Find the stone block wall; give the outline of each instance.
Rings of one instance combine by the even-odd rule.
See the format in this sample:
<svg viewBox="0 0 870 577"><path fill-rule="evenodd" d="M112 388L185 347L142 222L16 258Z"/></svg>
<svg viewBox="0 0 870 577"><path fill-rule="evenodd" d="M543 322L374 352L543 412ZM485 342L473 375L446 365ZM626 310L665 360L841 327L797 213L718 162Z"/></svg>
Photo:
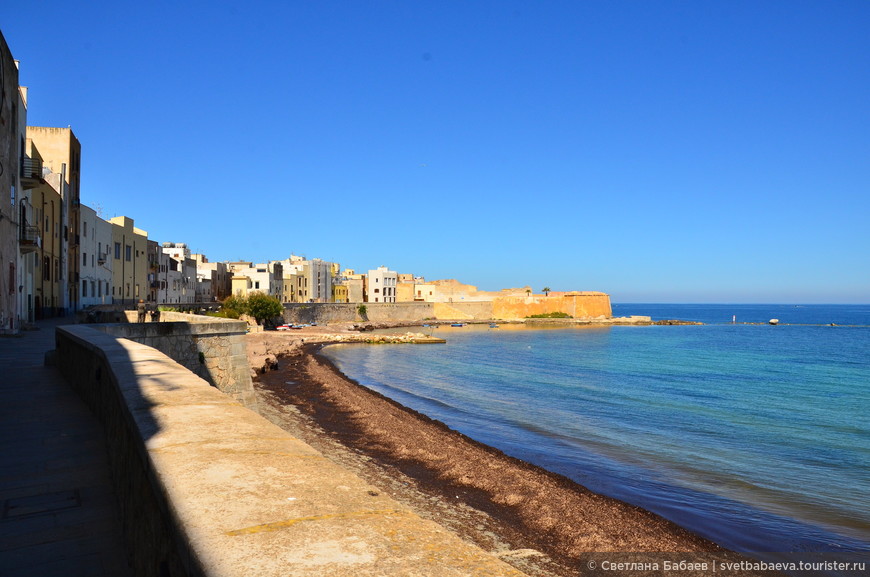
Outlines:
<svg viewBox="0 0 870 577"><path fill-rule="evenodd" d="M589 319L610 318L612 313L609 295L599 292L582 292L582 293L553 296L531 296L497 297L490 301L387 303L366 303L366 318L361 318L358 313L359 303L285 303L284 320L288 323L377 322L419 322L430 319L443 320L512 320L523 319L536 314L563 312L576 319Z"/></svg>
<svg viewBox="0 0 870 577"><path fill-rule="evenodd" d="M136 311L126 311L128 323L112 324L95 324L90 326L114 336L128 339L157 349L203 379L249 408L256 408L256 400L252 384L244 337L248 325L241 321L166 311L162 312L160 322L136 323Z"/></svg>
<svg viewBox="0 0 870 577"><path fill-rule="evenodd" d="M288 323L318 323L323 324L333 322L416 322L430 319L445 320L492 320L492 302L467 302L445 303L418 302L397 303L285 303L284 320ZM360 317L358 310L359 304L364 304L366 308L365 318Z"/></svg>
<svg viewBox="0 0 870 577"><path fill-rule="evenodd" d="M610 318L612 314L609 294L597 292L586 292L559 296L543 296L539 295L531 296L497 297L493 302L493 314L495 318L506 320L523 319L533 315L559 312L563 312L576 319Z"/></svg>

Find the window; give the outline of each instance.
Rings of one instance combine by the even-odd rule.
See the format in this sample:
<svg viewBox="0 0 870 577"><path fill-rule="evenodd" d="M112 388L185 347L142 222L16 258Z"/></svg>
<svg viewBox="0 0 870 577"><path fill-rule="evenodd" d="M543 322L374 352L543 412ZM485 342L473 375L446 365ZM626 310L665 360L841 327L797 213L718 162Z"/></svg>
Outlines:
<svg viewBox="0 0 870 577"><path fill-rule="evenodd" d="M83 252L82 255L82 266L85 267L87 266L87 253Z"/></svg>
<svg viewBox="0 0 870 577"><path fill-rule="evenodd" d="M125 260L129 263L132 259L132 248L130 245L126 245L125 248Z"/></svg>
<svg viewBox="0 0 870 577"><path fill-rule="evenodd" d="M50 257L44 257L43 262L43 280L50 281L51 279L51 261Z"/></svg>
<svg viewBox="0 0 870 577"><path fill-rule="evenodd" d="M379 289L377 288L375 288L374 291L375 294L379 293Z"/></svg>
<svg viewBox="0 0 870 577"><path fill-rule="evenodd" d="M82 280L82 297L87 297L87 282L86 280Z"/></svg>
<svg viewBox="0 0 870 577"><path fill-rule="evenodd" d="M114 244L114 258L120 260L121 258L121 244L117 242L115 243Z"/></svg>

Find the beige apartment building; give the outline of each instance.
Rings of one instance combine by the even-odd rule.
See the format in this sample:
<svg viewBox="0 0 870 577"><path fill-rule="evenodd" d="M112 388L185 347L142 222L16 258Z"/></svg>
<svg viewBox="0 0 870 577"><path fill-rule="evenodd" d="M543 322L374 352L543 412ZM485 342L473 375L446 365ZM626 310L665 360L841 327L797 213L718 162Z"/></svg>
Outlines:
<svg viewBox="0 0 870 577"><path fill-rule="evenodd" d="M78 284L80 275L81 232L79 228L80 218L80 191L81 145L71 128L43 127L27 126L26 136L39 151L45 168L50 169L52 173L59 175L62 181L59 189L65 210L61 216L63 238L67 244L62 275L62 281L66 292L62 306L72 312L80 309Z"/></svg>
<svg viewBox="0 0 870 577"><path fill-rule="evenodd" d="M114 303L120 303L126 305L132 305L149 297L148 275L149 271L148 244L147 232L135 227L133 219L125 216L120 216L108 220L112 225L112 239L113 243L111 252L113 277L112 298Z"/></svg>
<svg viewBox="0 0 870 577"><path fill-rule="evenodd" d="M222 301L232 293L231 286L231 279L228 269L227 264L222 262L209 262L207 257L203 254L193 254L192 257L196 262L197 274L197 287L198 301L203 302L210 302L214 300Z"/></svg>

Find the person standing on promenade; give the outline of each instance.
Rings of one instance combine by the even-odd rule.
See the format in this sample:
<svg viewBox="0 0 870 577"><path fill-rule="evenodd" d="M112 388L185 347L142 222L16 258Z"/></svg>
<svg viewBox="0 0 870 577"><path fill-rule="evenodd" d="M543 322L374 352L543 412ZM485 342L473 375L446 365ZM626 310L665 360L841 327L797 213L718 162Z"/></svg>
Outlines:
<svg viewBox="0 0 870 577"><path fill-rule="evenodd" d="M145 304L143 299L140 299L137 308L137 317L138 323L145 323L145 315L146 309Z"/></svg>
<svg viewBox="0 0 870 577"><path fill-rule="evenodd" d="M151 318L152 322L159 322L160 320L160 311L159 307L155 306L153 310L151 312Z"/></svg>

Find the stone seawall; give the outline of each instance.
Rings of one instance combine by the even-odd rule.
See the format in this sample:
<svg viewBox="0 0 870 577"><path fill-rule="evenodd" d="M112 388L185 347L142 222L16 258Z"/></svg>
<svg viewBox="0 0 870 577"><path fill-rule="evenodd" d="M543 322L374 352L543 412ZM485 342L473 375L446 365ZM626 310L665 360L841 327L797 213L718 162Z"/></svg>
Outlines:
<svg viewBox="0 0 870 577"><path fill-rule="evenodd" d="M161 313L161 322L136 323L136 311L125 311L127 323L88 325L101 331L147 345L162 352L195 374L248 407L255 408L256 401L247 360L245 340L247 325L244 321L165 311Z"/></svg>
<svg viewBox="0 0 870 577"><path fill-rule="evenodd" d="M443 320L488 320L492 318L492 302L444 303L409 302L408 303L285 303L284 321L290 323L381 322L415 322L432 319ZM365 306L366 312L364 317L359 314L359 308L361 304Z"/></svg>
<svg viewBox="0 0 870 577"><path fill-rule="evenodd" d="M137 576L278 577L334 577L426 575L436 577L463 575L521 577L521 573L486 552L463 541L434 522L426 520L270 422L219 391L156 349L81 324L57 328L54 362L104 425L132 568Z"/></svg>
<svg viewBox="0 0 870 577"><path fill-rule="evenodd" d="M495 318L502 320L512 320L521 319L539 314L558 313L565 313L576 319L606 319L612 317L612 311L609 294L598 292L582 292L582 293L554 296L532 295L534 296L498 297L493 302L493 313Z"/></svg>
<svg viewBox="0 0 870 577"><path fill-rule="evenodd" d="M380 303L285 303L284 320L289 323L383 322L418 322L426 320L519 320L538 314L562 312L576 319L608 319L612 317L610 298L605 292L582 292L547 296L540 295L496 297L490 301ZM365 317L361 317L358 310L361 304L365 306L366 312Z"/></svg>

